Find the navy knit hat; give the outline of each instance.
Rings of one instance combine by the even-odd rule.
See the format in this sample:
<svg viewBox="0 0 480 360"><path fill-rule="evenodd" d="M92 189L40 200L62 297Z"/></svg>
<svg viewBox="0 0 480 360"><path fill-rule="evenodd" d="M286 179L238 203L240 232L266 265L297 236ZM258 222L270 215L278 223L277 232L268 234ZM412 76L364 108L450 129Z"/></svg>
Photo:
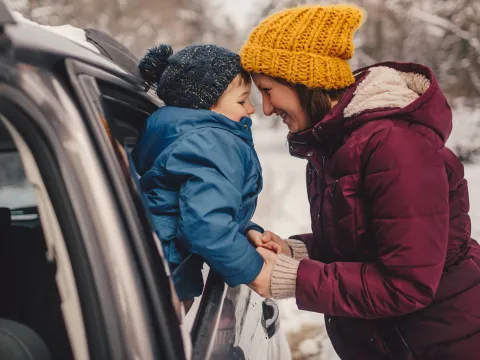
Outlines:
<svg viewBox="0 0 480 360"><path fill-rule="evenodd" d="M171 45L162 44L149 50L141 60L138 66L141 75L148 83L156 85L158 97L167 105L178 107L198 109L209 109L216 103L232 81L242 70L239 55L219 46L211 45L191 45L174 54Z"/></svg>

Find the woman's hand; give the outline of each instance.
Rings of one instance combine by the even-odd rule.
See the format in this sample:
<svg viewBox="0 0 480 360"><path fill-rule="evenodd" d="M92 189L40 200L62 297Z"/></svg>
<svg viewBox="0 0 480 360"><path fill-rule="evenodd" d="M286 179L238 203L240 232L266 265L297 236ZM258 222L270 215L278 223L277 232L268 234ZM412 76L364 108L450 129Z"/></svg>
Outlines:
<svg viewBox="0 0 480 360"><path fill-rule="evenodd" d="M271 280L273 269L277 256L276 254L271 251L269 251L262 247L258 247L256 250L263 258L265 262L258 276L249 286L253 290L261 296L265 298L272 298L271 287Z"/></svg>
<svg viewBox="0 0 480 360"><path fill-rule="evenodd" d="M293 256L291 248L288 246L287 242L279 237L279 236L272 232L267 230L267 232L266 230L261 238L261 241L265 244L267 244L273 242L280 246L281 251L280 252L289 257ZM279 254L279 251L275 253Z"/></svg>
<svg viewBox="0 0 480 360"><path fill-rule="evenodd" d="M257 247L262 247L267 249L277 254L278 254L282 253L282 249L281 246L274 241L272 240L264 240L264 234L261 233L255 230L250 230L247 234L247 238L254 247L259 248ZM279 238L278 236L270 232L268 233L270 233Z"/></svg>

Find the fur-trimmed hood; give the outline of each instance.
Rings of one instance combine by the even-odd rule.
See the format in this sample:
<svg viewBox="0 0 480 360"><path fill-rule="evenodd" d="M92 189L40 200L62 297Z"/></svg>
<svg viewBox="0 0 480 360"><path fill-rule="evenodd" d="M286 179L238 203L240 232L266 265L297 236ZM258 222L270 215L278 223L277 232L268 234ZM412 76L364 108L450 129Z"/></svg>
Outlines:
<svg viewBox="0 0 480 360"><path fill-rule="evenodd" d="M356 80L354 84L348 88L342 98L325 118L316 124L313 128L301 133L289 135L289 140L303 142L313 135L318 140L328 142L343 135L368 122L381 119L400 119L432 128L441 138L445 143L451 133L452 125L452 115L451 110L443 94L440 89L433 73L429 68L422 65L411 63L403 63L385 62L355 71Z"/></svg>

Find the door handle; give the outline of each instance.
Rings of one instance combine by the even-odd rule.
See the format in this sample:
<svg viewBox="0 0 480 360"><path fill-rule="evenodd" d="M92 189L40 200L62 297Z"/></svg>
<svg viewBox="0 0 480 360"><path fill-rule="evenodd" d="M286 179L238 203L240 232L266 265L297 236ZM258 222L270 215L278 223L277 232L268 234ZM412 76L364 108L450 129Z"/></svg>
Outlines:
<svg viewBox="0 0 480 360"><path fill-rule="evenodd" d="M278 305L272 299L267 299L262 302L262 307L263 311L261 323L264 328L266 332L268 337L271 338L276 333L278 329L280 324L279 311Z"/></svg>

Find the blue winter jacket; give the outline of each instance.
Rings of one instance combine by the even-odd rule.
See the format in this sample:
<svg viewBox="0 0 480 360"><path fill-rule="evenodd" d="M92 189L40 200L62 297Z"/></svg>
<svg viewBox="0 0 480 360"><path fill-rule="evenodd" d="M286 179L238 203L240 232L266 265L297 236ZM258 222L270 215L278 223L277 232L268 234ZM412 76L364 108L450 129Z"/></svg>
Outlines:
<svg viewBox="0 0 480 360"><path fill-rule="evenodd" d="M194 261L188 266L179 266L189 254L197 254L206 261L209 266L223 277L224 281L231 287L252 282L258 276L263 264L263 260L246 238L245 233L252 228L263 230L251 222L256 206L257 198L262 188L261 166L253 146L251 130L251 119L245 117L238 123L212 111L187 109L166 106L159 109L148 118L145 130L132 154L136 169L140 176L140 184L151 212L155 229L161 239L166 257L172 269L182 269L180 273L173 272L176 289L181 300L200 295L203 288L201 273L202 262Z"/></svg>

